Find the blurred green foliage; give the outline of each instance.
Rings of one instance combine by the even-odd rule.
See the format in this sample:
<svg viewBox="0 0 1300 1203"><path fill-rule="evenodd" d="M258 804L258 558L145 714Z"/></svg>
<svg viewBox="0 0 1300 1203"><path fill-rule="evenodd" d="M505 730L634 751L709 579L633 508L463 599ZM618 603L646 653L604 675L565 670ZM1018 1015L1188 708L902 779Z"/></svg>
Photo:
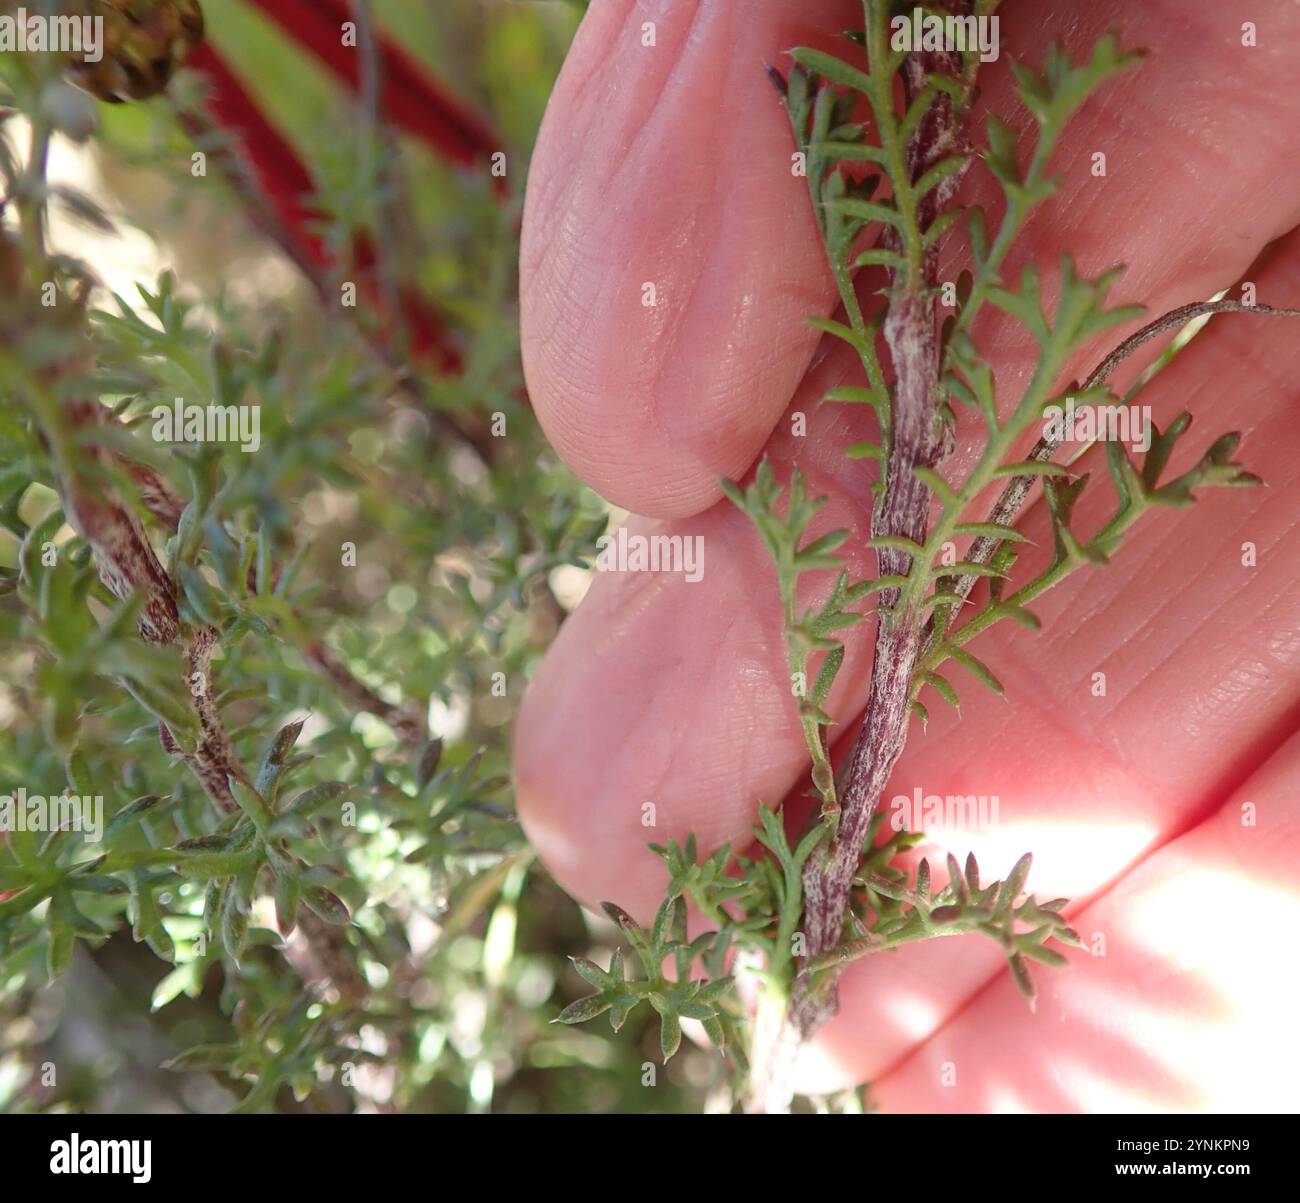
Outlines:
<svg viewBox="0 0 1300 1203"><path fill-rule="evenodd" d="M250 221L243 198L216 171L195 179L178 109L193 102L197 79L181 72L165 99L98 109L100 127L77 161L94 167L79 193L47 191L27 160L30 125L54 81L26 56L0 56L8 241L20 283L0 300L0 792L104 797L105 834L16 832L0 837L0 1110L694 1111L723 1079L716 1057L687 1047L648 1087L644 1065L660 1060L654 1016L633 1019L619 1035L550 1024L586 987L566 961L577 952L606 961L618 934L567 899L534 862L514 817L508 774L508 728L525 682L566 613L551 583L588 565L608 515L551 454L523 398L514 294L518 223L528 149L582 5L562 3L377 2L380 25L501 132L510 163L508 196L495 198L486 174L447 167L414 143L370 128L354 99L243 0L208 0L208 33L314 172L327 241L342 250L357 229L378 235L401 278L449 318L464 351L464 371L445 375L376 352L378 315L344 315L321 300ZM80 496L84 510L133 514L176 592L177 637L141 638L142 599L109 589L67 499ZM260 406L261 446L170 446L150 438L152 408L176 398ZM85 264L53 234L49 256L22 241L44 202L98 231ZM139 230L156 250L157 275L113 294L104 283L113 246ZM226 814L200 780L212 714L228 736L236 809ZM29 302L39 281L54 281L58 301L48 316ZM98 399L91 425L68 418L85 398ZM54 121L53 149L72 152Z"/></svg>

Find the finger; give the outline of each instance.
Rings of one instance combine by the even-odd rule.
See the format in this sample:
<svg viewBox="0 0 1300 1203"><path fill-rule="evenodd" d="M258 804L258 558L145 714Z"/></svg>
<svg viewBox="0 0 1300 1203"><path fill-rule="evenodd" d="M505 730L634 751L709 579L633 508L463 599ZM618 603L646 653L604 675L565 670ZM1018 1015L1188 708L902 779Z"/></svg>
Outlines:
<svg viewBox="0 0 1300 1203"><path fill-rule="evenodd" d="M1270 645L1279 640L1266 626L1293 619L1295 560L1271 551L1294 518L1285 485L1295 477L1290 420L1278 386L1300 367L1300 344L1278 331L1276 319L1236 316L1216 319L1144 395L1160 422L1187 404L1207 415L1208 435L1232 425L1247 429L1246 456L1272 483L1267 491L1214 493L1191 512L1160 513L1135 535L1135 546L1104 571L1077 575L1042 600L1043 633L990 631L976 649L1008 684L1012 704L980 697L964 682L965 719L959 726L937 711L928 739L916 732L891 792L970 793L959 766L971 764L971 780L995 783L974 793L1002 793L1004 829L1017 845L987 850L1004 870L1025 849L1039 850L1051 830L1017 830L1007 816L1091 805L1120 829L1115 839L1103 836L1083 877L1053 868L1056 892L1076 894L1120 871L1160 829L1133 809L1115 755L1099 756L1089 746L1097 737L1139 750L1169 740L1119 695L1158 673L1172 683L1158 705L1181 715L1158 794L1176 809L1215 760L1227 763L1266 737L1294 686L1298 652L1285 645L1244 672L1237 644L1221 637L1183 645L1185 660L1165 649L1186 644L1187 632L1254 631ZM588 599L568 621L526 695L516 732L515 767L520 811L530 836L560 883L589 905L608 898L641 915L652 911L662 890L662 867L644 845L697 832L703 847L745 845L760 802L775 806L807 771L807 756L795 717L773 568L747 518L728 504L670 529L705 539L704 580L692 585L676 574L598 574ZM846 568L858 578L874 572L865 544L864 485L841 454L862 418L858 407L815 406L831 369L824 363L808 382L808 438L778 437L769 453L783 465L797 452L813 491L830 495L824 526L856 525ZM866 623L845 633L846 658L827 708L840 723L849 723L862 696L870 660L870 627ZM1055 691L1101 670L1111 674L1110 693L1080 708ZM1284 297L1298 254L1292 239L1283 262L1258 278L1261 299ZM897 1017L878 1018L871 1040L885 1056L911 1029ZM845 1002L844 1045L860 1048L852 994ZM1250 535L1261 551L1256 569L1242 570L1240 545ZM1001 769L1009 765L1021 776L1015 793ZM1255 376L1243 375L1242 363L1270 366ZM1035 536L1044 554L1051 537L1041 526ZM1123 704L1122 727L1104 726ZM1088 726L1072 730L1057 708ZM1107 485L1098 484L1096 503L1106 505Z"/></svg>
<svg viewBox="0 0 1300 1203"><path fill-rule="evenodd" d="M666 515L695 513L718 498L717 479L742 474L784 409L817 344L806 318L829 309L834 292L803 181L792 172L789 121L764 69L796 44L831 45L838 31L861 19L861 5L848 0L758 0L743 7L704 0L605 0L593 6L577 37L550 102L530 171L521 260L523 354L530 396L551 442L581 476L611 500L636 511Z"/></svg>
<svg viewBox="0 0 1300 1203"><path fill-rule="evenodd" d="M736 31L730 5L633 5L613 0L593 8L561 78L540 138L529 189L521 284L525 368L537 412L559 452L598 491L637 512L673 517L698 512L718 498L718 478L743 474L781 415L814 347L805 317L826 311L833 296L803 184L788 171L792 146L786 119L761 70L744 68L803 40L826 46L831 32L852 23L854 5L808 5L802 24L775 2L754 5ZM1259 9L1259 45L1242 47L1240 23L1215 10L1189 11L1163 3L1135 6L1108 0L1085 11L1010 3L1002 11L1004 58L1020 53L1037 63L1045 33L1061 29L1079 53L1107 27L1152 52L1142 69L1110 82L1071 125L1055 163L1066 185L1062 200L1031 227L1032 250L1070 249L1090 273L1119 261L1130 264L1123 299L1200 298L1238 273L1261 247L1297 221L1297 165L1286 149L1298 107L1289 72L1300 42L1296 19L1280 0ZM1006 118L1019 111L1004 62L989 68L985 103ZM983 172L972 172L962 200L997 205L996 188ZM1022 333L1008 326L1007 368L1028 349ZM657 46L641 46L641 25L648 16L658 20ZM1220 87L1226 55L1241 86ZM656 305L643 306L645 284L655 284ZM944 278L953 279L963 263L944 261Z"/></svg>
<svg viewBox="0 0 1300 1203"><path fill-rule="evenodd" d="M670 536L702 550L702 579L689 582L685 572L596 572L586 598L565 623L529 687L516 725L513 758L517 802L530 840L560 884L591 907L608 899L645 918L662 895L662 866L645 844L695 833L704 848L745 845L760 800L775 804L808 763L791 696L776 572L749 519L729 503L672 523L632 517L626 529L633 539ZM816 528L859 527L869 499L869 481L833 480L842 467L843 447L866 436L864 407L811 408L808 439L789 439L769 452L785 474L797 442L811 493L830 497ZM868 640L854 639L831 701L832 711L851 716L870 657ZM857 536L843 550L846 568L856 580L874 573L874 555ZM806 386L821 395L836 382L837 365L827 360Z"/></svg>
<svg viewBox="0 0 1300 1203"><path fill-rule="evenodd" d="M1211 817L1149 858L1075 920L1086 949L1072 954L1068 968L1036 972L1038 999L1033 1014L1008 980L998 979L953 1020L872 1087L872 1097L884 1110L1144 1112L1148 1111L1291 1112L1300 1064L1300 1040L1295 1031L1294 1001L1300 980L1287 935L1300 920L1300 816L1293 789L1300 772L1300 738L1292 738Z"/></svg>
<svg viewBox="0 0 1300 1203"><path fill-rule="evenodd" d="M1293 603L1300 563L1284 551L1297 517L1290 491L1298 481L1284 379L1273 368L1280 353L1284 372L1300 363L1284 330L1260 317L1211 327L1166 369L1140 398L1163 426L1185 405L1203 416L1188 437L1199 451L1228 426L1246 431L1239 457L1263 471L1268 488L1246 493L1207 492L1192 510L1151 515L1106 570L1076 577L1034 604L1044 631L992 630L973 647L1007 686L1007 704L964 691L961 720L928 695L935 716L927 732L914 732L886 791L886 804L911 817L925 798L997 797L997 817L987 829L936 832L932 856L976 854L987 875L1004 875L1025 850L1035 853L1030 886L1041 897L1066 896L1082 902L1171 835L1198 819L1295 728L1300 691L1300 605ZM1003 966L998 951L980 941L948 941L910 949L887 964L864 963L844 977L840 1011L805 1062L803 1085L821 1090L876 1076L907 1046L941 1024ZM1300 252L1298 232L1256 273L1260 287L1273 292L1293 282ZM1087 492L1076 519L1081 532L1098 529L1114 502L1108 485ZM1046 551L1052 536L1041 507L1022 527ZM1257 365L1254 376L1243 375L1242 363ZM1081 465L1107 476L1103 463Z"/></svg>

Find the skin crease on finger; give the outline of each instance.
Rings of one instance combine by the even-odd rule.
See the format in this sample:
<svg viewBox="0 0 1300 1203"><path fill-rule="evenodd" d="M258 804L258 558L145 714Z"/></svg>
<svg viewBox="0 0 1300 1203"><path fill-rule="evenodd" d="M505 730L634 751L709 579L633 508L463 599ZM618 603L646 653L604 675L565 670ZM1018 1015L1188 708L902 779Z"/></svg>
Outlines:
<svg viewBox="0 0 1300 1203"><path fill-rule="evenodd" d="M602 576L548 658L521 715L517 751L520 803L525 822L559 880L588 903L610 896L633 909L652 907L662 882L658 864L641 850L646 841L698 831L704 843L744 839L758 801L776 802L799 774L803 748L788 709L774 579L744 519L724 506L676 528L706 534L706 581ZM1027 676L1026 717L1044 728L1036 745L1023 726L990 725L991 706L966 683L967 724L952 728L941 715L924 742L916 736L900 771L924 772L926 746L941 775L959 772L992 746L1028 782L1016 787L1047 806L1047 824L1007 825L1018 846L991 852L988 867L1002 872L1028 846L1048 873L1046 892L1087 893L1100 887L1159 835L1160 824L1195 809L1200 795L1180 795L1213 767L1245 756L1267 733L1266 715L1292 700L1296 657L1285 633L1296 626L1276 561L1251 581L1257 611L1275 626L1260 633L1268 653L1244 664L1223 639L1196 649L1188 666L1166 649L1144 615L1159 608L1168 629L1201 631L1195 598L1223 588L1204 560L1186 564L1179 549L1225 540L1218 555L1226 572L1237 527L1253 512L1264 516L1260 553L1294 509L1250 494L1212 494L1198 511L1160 519L1178 524L1144 555L1140 528L1135 550L1082 591L1078 583L1039 606L1046 626L1030 651L990 635L1005 681L1008 663ZM1174 164L1146 165L1136 120L1117 124L1114 113L1085 114L1057 160L1066 177L1066 194L1037 233L1033 254L1046 262L1060 249L1073 249L1089 271L1122 257L1132 265L1122 299L1145 296L1160 310L1222 288L1266 239L1296 219L1296 165L1277 159L1273 123L1294 125L1295 112L1253 113L1249 140L1242 137L1240 113L1216 120L1204 98L1188 124L1201 140L1178 154L1192 180L1204 180L1211 162L1222 177L1192 194ZM1041 704L1062 679L1060 665L1035 673L1044 640L1065 638L1083 616L1082 641L1096 664L1095 640L1140 631L1140 665L1193 674L1182 694L1158 703L1182 741L1139 808L1150 823L1133 823L1134 803L1121 749L1098 757ZM826 1041L828 1063L850 1079L874 1073L956 1007L996 967L967 940L894 958L888 971L912 1006L859 1007L856 986L846 988L845 1019ZM1199 346L1187 362L1205 365L1160 404L1176 410L1199 392L1234 398L1230 408L1211 395L1201 403L1201 438L1244 423L1243 408L1253 404L1259 430L1245 443L1245 459L1280 489L1289 477L1285 425L1276 414L1279 383L1294 378L1266 320L1222 318L1211 332L1218 345L1237 348L1222 358ZM816 411L798 457L819 490L832 492L830 526L858 523L861 488L845 488L836 450L851 440L846 410ZM1211 70L1184 54L1178 73L1143 97L1142 120L1168 138ZM833 711L846 721L861 695L869 630L853 636ZM1075 829L1064 847L1049 829L1083 807L1098 815L1096 843L1081 860ZM1260 300L1287 305L1294 267L1260 284ZM1110 177L1083 182L1090 145L1110 155ZM1145 599L1123 571L1126 561L1159 578ZM1154 48L1148 64L1132 78L1169 65L1157 37L1124 38ZM1123 581L1136 614L1102 620ZM1121 639L1101 657L1132 665L1134 656ZM1141 720L1150 699L1109 703ZM656 828L641 827L641 805L650 800L659 808ZM789 460L792 440L777 437L773 457ZM950 777L925 775L924 788L943 791ZM1015 348L999 372L1014 380ZM1116 229L1113 212L1142 216ZM822 383L800 401L813 411ZM855 560L849 571L869 575L872 564ZM1262 373L1243 380L1242 360ZM1270 95L1266 72L1255 94ZM1133 165L1121 169L1128 139Z"/></svg>

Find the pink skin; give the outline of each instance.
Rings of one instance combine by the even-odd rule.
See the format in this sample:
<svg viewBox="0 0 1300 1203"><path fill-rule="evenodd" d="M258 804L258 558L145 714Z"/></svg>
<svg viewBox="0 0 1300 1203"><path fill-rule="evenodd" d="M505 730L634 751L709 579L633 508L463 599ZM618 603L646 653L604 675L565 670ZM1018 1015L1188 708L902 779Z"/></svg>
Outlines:
<svg viewBox="0 0 1300 1203"><path fill-rule="evenodd" d="M1036 854L1030 886L1042 897L1070 895L1075 924L1098 954L1074 953L1069 970L1039 972L1039 1008L1030 1015L992 945L975 937L933 943L855 966L842 983L842 1013L804 1058L802 1084L819 1090L870 1079L884 1107L915 1110L1289 1108L1300 1049L1288 1011L1298 983L1292 957L1277 955L1300 912L1300 822L1287 786L1300 768L1300 563L1287 541L1297 521L1294 419L1300 340L1288 319L1221 316L1142 396L1160 426L1185 407L1198 416L1188 441L1198 451L1226 428L1245 432L1240 456L1270 487L1206 493L1198 507L1147 518L1109 569L1080 572L1037 604L1043 632L994 628L974 646L1008 687L1000 701L955 668L962 718L933 696L929 732L914 727L887 794L998 794L1000 823L990 832L952 833L953 852L975 851L987 874L1003 875L1023 850ZM817 349L801 319L834 303L801 180L790 177L787 121L761 69L797 41L832 47L858 6L755 0L742 23L721 0L595 0L556 89L532 168L523 255L524 349L529 388L549 437L584 480L641 514L632 527L705 535L705 577L600 574L530 686L515 735L518 798L525 825L555 877L587 906L608 898L644 916L660 898L663 869L644 844L696 831L704 844L746 845L757 808L804 791L807 762L789 693L773 571L748 521L718 497L718 476L743 476L765 452L784 470L796 463L829 498L825 526L851 527L849 571L868 576L866 466L842 459L841 448L871 431L859 409L819 404L826 389L854 376L838 349ZM1143 66L1108 84L1072 123L1054 162L1063 190L1032 223L1029 249L1050 280L1058 254L1069 249L1086 275L1126 262L1112 302L1144 301L1155 314L1250 278L1262 303L1300 305L1300 201L1293 66L1300 49L1300 12L1282 0L1255 5L1259 46L1242 48L1239 13L1172 3L1023 4L1002 6L1003 52L1037 62L1049 36L1079 52L1106 28L1150 54ZM854 628L830 710L850 740L870 667L871 625ZM990 319L977 332L994 356L1004 406L1023 384L1029 348L1016 326ZM987 68L984 103L1023 129L1003 58ZM1081 507L1081 529L1092 529L1110 503L1103 464ZM997 207L994 189L977 168L962 199ZM1051 538L1039 505L1023 524L1042 552ZM1076 371L1089 369L1124 329L1081 356ZM642 282L658 282L658 306L641 307ZM954 245L940 275L950 280L963 266ZM963 429L953 466L969 462L970 432ZM807 437L791 437L792 412L807 414ZM656 21L656 49L640 44L644 20ZM1107 175L1090 174L1093 152L1106 153ZM1121 390L1141 365L1133 362L1113 378ZM656 827L641 826L644 803L656 804ZM1093 697L1093 673L1106 673L1106 696ZM1244 542L1256 544L1257 564L1242 565Z"/></svg>

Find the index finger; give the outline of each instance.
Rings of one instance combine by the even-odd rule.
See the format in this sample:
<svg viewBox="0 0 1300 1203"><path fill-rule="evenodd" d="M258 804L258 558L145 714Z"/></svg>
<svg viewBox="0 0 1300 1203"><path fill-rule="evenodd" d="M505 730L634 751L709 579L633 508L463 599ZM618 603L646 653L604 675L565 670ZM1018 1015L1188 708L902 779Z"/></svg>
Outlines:
<svg viewBox="0 0 1300 1203"><path fill-rule="evenodd" d="M755 0L745 5L698 0L596 0L577 36L547 110L530 174L521 253L522 350L530 397L549 439L574 470L604 496L635 512L665 517L695 514L719 499L719 477L740 477L757 455L805 372L819 337L806 318L830 309L835 293L806 194L806 180L771 168L794 153L787 116L763 69L797 44L846 46L837 35L862 17L856 0Z"/></svg>

